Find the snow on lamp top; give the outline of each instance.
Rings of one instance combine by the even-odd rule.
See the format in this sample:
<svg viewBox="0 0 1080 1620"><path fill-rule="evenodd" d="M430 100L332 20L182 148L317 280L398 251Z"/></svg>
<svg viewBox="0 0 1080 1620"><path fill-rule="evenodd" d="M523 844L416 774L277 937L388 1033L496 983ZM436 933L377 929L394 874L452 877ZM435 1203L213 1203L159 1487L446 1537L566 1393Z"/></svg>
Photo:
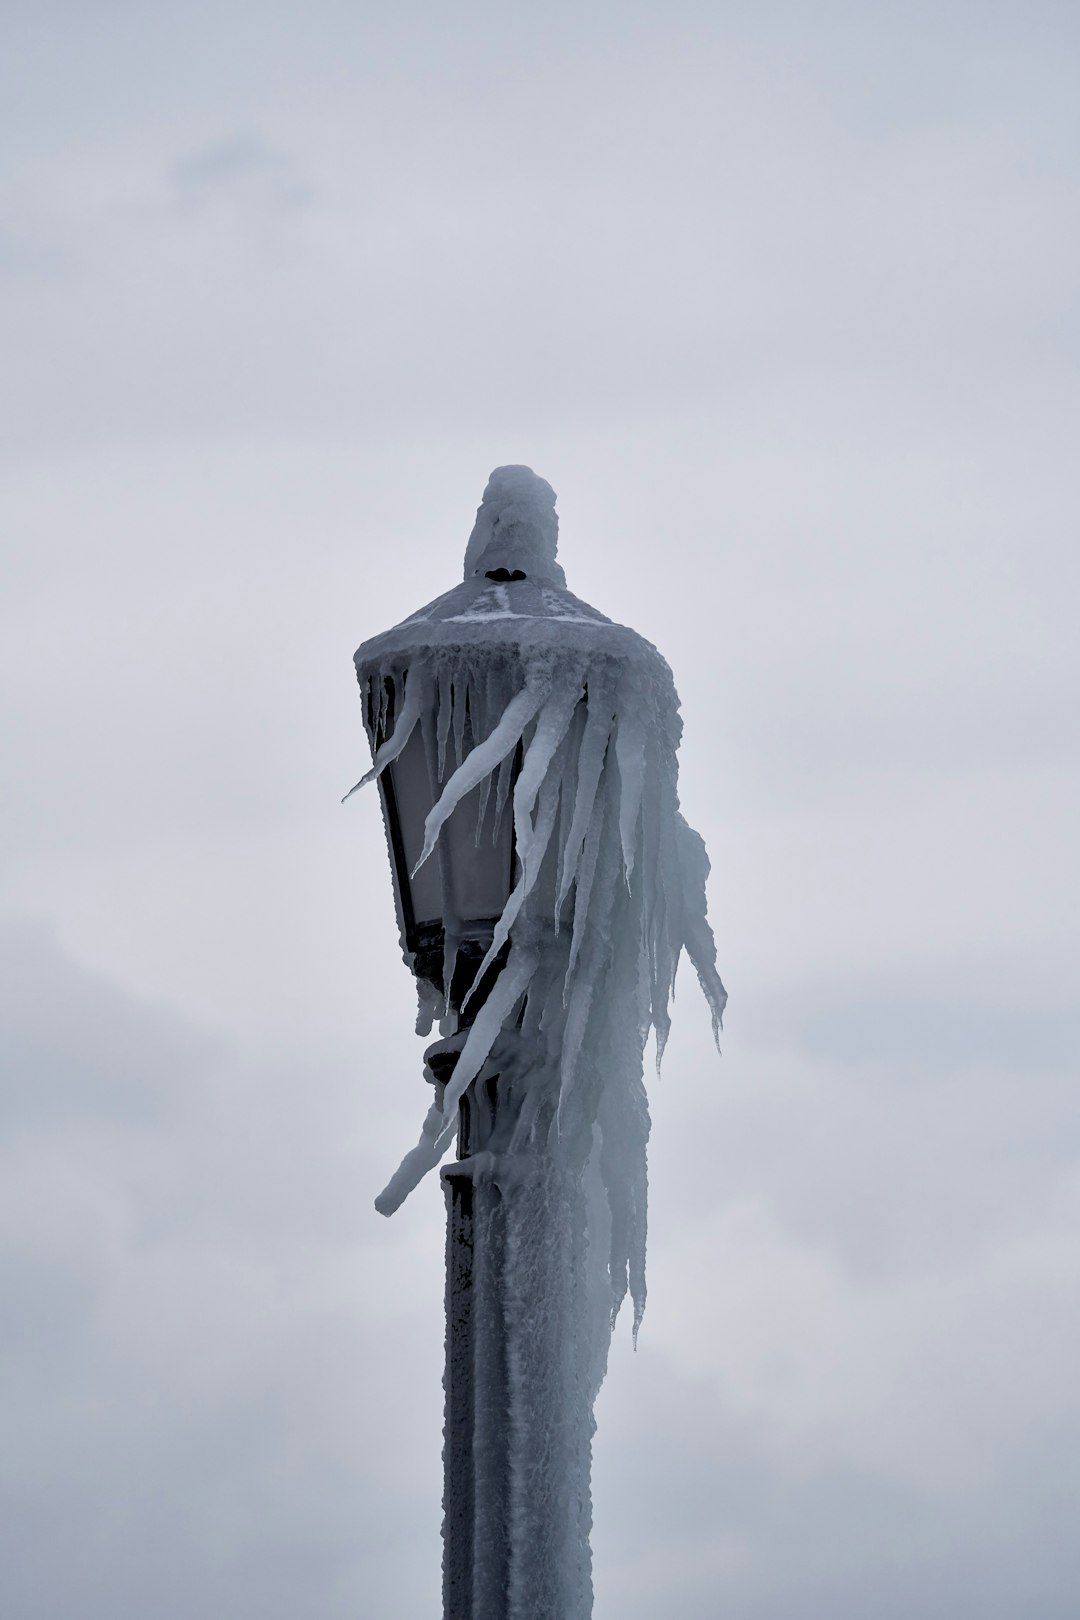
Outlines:
<svg viewBox="0 0 1080 1620"><path fill-rule="evenodd" d="M421 658L447 668L464 660L475 670L507 659L541 679L551 661L574 655L637 670L647 678L671 684L670 670L654 646L632 629L617 624L567 590L564 571L556 559L558 523L552 486L525 466L496 467L489 478L466 550L463 582L412 613L405 621L367 640L354 655L359 681L396 679Z"/></svg>
<svg viewBox="0 0 1080 1620"><path fill-rule="evenodd" d="M555 509L556 494L550 484L526 466L510 465L494 469L488 481L465 555L464 579L503 573L511 579L518 574L535 581L565 587L565 574L556 560L559 521Z"/></svg>

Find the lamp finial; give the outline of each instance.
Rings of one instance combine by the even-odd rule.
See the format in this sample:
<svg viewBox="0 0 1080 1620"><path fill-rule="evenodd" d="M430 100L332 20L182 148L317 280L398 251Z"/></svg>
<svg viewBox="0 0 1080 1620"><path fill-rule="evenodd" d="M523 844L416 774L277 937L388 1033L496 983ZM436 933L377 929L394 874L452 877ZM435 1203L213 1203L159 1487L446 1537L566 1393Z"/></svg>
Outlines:
<svg viewBox="0 0 1080 1620"><path fill-rule="evenodd" d="M526 577L537 582L565 586L565 574L556 559L559 520L555 511L556 494L549 483L524 465L508 465L495 468L489 478L466 551L464 573L466 581L478 575L494 575L506 579Z"/></svg>

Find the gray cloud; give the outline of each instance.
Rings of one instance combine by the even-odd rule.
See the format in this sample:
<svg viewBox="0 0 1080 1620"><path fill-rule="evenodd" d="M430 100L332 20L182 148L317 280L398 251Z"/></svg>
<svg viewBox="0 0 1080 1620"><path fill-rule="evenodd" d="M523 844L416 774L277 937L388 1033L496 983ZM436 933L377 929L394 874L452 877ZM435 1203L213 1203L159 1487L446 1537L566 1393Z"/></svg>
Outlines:
<svg viewBox="0 0 1080 1620"><path fill-rule="evenodd" d="M483 479L497 462L528 461L557 488L571 588L654 638L675 667L687 722L682 799L715 857L710 899L732 997L721 1061L687 982L653 1106L650 1308L637 1357L619 1335L597 1440L598 1616L977 1615L1062 1620L1076 1612L1076 985L1075 493L1076 21L1055 4L936 7L550 8L525 24L487 5L388 11L196 3L158 8L12 8L0 57L3 485L0 750L9 766L0 843L2 1356L1 1558L13 1617L430 1614L438 1605L441 1210L434 1185L384 1224L369 1201L414 1135L425 1098L374 799L337 803L364 763L351 649L455 581Z"/></svg>
<svg viewBox="0 0 1080 1620"><path fill-rule="evenodd" d="M245 131L208 144L177 159L171 166L170 178L180 201L191 203L231 194L237 200L247 197L273 208L290 209L306 206L313 198L312 188L297 175L294 162L255 133Z"/></svg>
<svg viewBox="0 0 1080 1620"><path fill-rule="evenodd" d="M167 1010L146 1007L105 982L97 981L66 960L44 927L0 922L0 972L5 988L4 1012L0 1015L0 1034L5 1056L0 1101L6 1121L37 1125L82 1119L144 1123L158 1120L188 1076L200 1076L217 1053L217 1046Z"/></svg>
<svg viewBox="0 0 1080 1620"><path fill-rule="evenodd" d="M1064 1282L1076 1267L1075 1176L1060 1131L1076 1111L1071 1087L1019 1095L1005 1072L944 1089L923 1066L917 1086L874 1068L782 1066L736 1041L722 1068L683 1026L655 1109L652 1299L637 1357L621 1336L601 1409L596 1473L600 1597L626 1614L650 1614L661 1592L703 1620L719 1602L765 1619L785 1613L796 1585L817 1612L858 1616L874 1591L898 1614L918 1598L936 1615L981 1599L1004 1620L1025 1592L1049 1620L1066 1615L1075 1572L1055 1539L1071 1490L1073 1308ZM163 1615L222 1605L335 1617L368 1604L419 1614L436 1599L439 1397L439 1200L431 1188L389 1226L370 1213L368 1196L391 1150L384 1131L365 1141L351 1061L323 1050L314 1068L291 1057L250 1065L171 1014L115 992L24 928L8 934L27 986L15 1056L27 1081L49 1082L57 1036L76 1051L89 1030L101 1072L147 1051L164 1110L99 1084L63 1114L9 1117L2 1141L4 1286L14 1328L5 1335L5 1564L17 1611L64 1615L89 1591L89 1614L137 1614L155 1592ZM403 1136L420 1099L405 1095L387 1121ZM707 1070L715 1137L692 1076Z"/></svg>
<svg viewBox="0 0 1080 1620"><path fill-rule="evenodd" d="M1080 1061L1080 1007L1038 1008L896 1000L855 1001L819 1009L803 1018L800 1033L805 1048L819 1061L864 1064L883 1061L909 1065L917 1073L939 1073L943 1068L1000 1069L1023 1075L1057 1070L1075 1074Z"/></svg>
<svg viewBox="0 0 1080 1620"><path fill-rule="evenodd" d="M175 1014L148 1007L81 972L39 936L22 929L10 939L26 992L13 1051L5 1033L1 1063L30 1089L55 1092L55 1050L87 1050L85 1085L73 1107L30 1116L6 1114L0 1151L4 1169L2 1282L5 1294L3 1516L5 1586L13 1614L136 1614L149 1604L166 1616L253 1605L266 1614L342 1615L369 1601L382 1610L392 1603L374 1554L417 1516L437 1525L438 1258L432 1251L426 1313L386 1287L388 1251L405 1279L409 1231L387 1233L356 1193L355 1174L372 1156L359 1145L331 1166L329 1118L349 1095L292 1068L249 1073ZM415 1404L383 1399L384 1334L401 1335L417 1336ZM137 1051L158 1106L148 1110L127 1072ZM374 1228L385 1241L370 1256L383 1281L367 1309L366 1256ZM417 1609L437 1567L433 1543L429 1568L415 1575ZM402 1448L399 1465L385 1460L393 1437Z"/></svg>

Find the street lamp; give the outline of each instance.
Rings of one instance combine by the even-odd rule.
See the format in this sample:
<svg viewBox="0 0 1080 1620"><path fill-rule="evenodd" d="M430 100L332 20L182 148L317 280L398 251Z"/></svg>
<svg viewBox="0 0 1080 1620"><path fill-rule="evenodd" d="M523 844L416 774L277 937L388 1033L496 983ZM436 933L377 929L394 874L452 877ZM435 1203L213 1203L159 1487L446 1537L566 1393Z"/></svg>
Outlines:
<svg viewBox="0 0 1080 1620"><path fill-rule="evenodd" d="M464 582L358 650L355 660L374 765L363 781L379 780L403 955L417 978L420 1034L438 1021L440 1038L424 1055L435 1094L418 1140L375 1204L389 1215L457 1137L457 1159L442 1171L448 1209L444 1466L444 1614L447 1620L588 1620L592 1608L590 1470L593 1403L605 1370L611 1325L628 1290L633 1300L635 1334L644 1306L646 1155L649 1120L641 1067L645 1039L655 1029L658 1060L669 1028L668 1007L680 951L690 954L718 1027L725 1000L705 911L706 852L678 812L676 751L681 729L671 672L653 646L571 595L558 562L554 491L526 467L503 467L490 478L466 552Z"/></svg>

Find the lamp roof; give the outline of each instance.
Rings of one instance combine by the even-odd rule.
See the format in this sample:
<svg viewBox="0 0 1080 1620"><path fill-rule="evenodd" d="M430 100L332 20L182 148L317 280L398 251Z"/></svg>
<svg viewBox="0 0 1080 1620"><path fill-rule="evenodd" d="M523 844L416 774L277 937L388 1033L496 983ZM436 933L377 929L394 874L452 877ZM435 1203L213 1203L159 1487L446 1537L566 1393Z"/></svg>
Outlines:
<svg viewBox="0 0 1080 1620"><path fill-rule="evenodd" d="M555 559L558 524L552 487L526 467L498 467L490 477L465 554L465 581L408 616L406 620L363 643L354 656L360 678L407 667L421 653L450 661L463 657L471 663L484 656L518 657L527 662L561 653L603 657L648 666L653 674L669 671L659 652L637 632L616 623L566 589L564 572Z"/></svg>

